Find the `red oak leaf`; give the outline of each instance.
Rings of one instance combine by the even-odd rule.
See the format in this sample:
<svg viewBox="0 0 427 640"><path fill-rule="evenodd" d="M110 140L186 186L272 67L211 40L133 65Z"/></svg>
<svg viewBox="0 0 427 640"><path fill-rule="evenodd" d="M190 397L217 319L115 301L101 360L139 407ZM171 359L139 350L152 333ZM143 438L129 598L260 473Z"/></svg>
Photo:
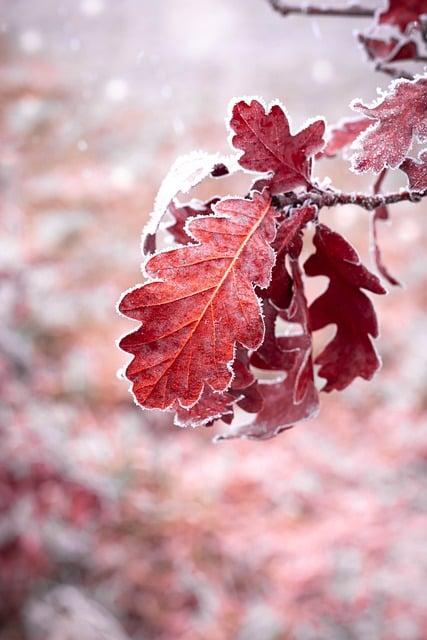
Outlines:
<svg viewBox="0 0 427 640"><path fill-rule="evenodd" d="M370 337L378 337L378 329L376 317L371 301L360 289L365 289L381 295L386 293L378 278L363 266L356 251L344 238L324 225L318 225L313 241L317 251L305 262L305 272L311 276L324 275L330 278L329 285L325 292L313 302L310 308L310 325L312 330L318 330L330 324L336 324L337 328L335 336L318 357L315 362L321 365L319 375L327 380L324 391L339 390L345 388L358 376L367 379L372 378L380 363Z"/></svg>
<svg viewBox="0 0 427 640"><path fill-rule="evenodd" d="M369 37L363 34L358 34L358 40L363 46L367 55L370 60L378 60L392 62L403 60L407 60L416 58L418 54L417 44L411 40L404 40L400 41L396 38L382 39Z"/></svg>
<svg viewBox="0 0 427 640"><path fill-rule="evenodd" d="M210 173L211 177L218 178L223 177L230 174L230 170L229 169L224 163L221 162L216 164L215 165Z"/></svg>
<svg viewBox="0 0 427 640"><path fill-rule="evenodd" d="M248 170L256 172L273 172L270 184L271 193L275 194L299 187L311 186L311 179L312 157L323 147L325 126L324 120L316 120L295 135L291 134L288 118L282 107L275 103L268 112L258 100L253 99L248 103L242 99L233 105L230 127L233 133L232 144L235 148L244 151L239 160L240 165Z"/></svg>
<svg viewBox="0 0 427 640"><path fill-rule="evenodd" d="M380 24L389 24L394 25L399 28L401 32L404 32L409 25L418 22L421 15L427 14L427 0L389 0L387 7L385 10L379 13L378 20Z"/></svg>
<svg viewBox="0 0 427 640"><path fill-rule="evenodd" d="M419 163L411 158L407 158L399 168L408 175L409 185L412 190L423 190L427 188L427 150L423 150L419 155Z"/></svg>
<svg viewBox="0 0 427 640"><path fill-rule="evenodd" d="M311 205L306 205L301 207L291 209L287 217L279 226L273 246L277 253L276 260L272 273L271 283L267 290L263 293L262 297L269 298L277 308L286 309L290 304L292 297L292 279L286 268L285 258L288 253L298 256L301 250L301 231L307 223L314 219L317 213L317 208Z"/></svg>
<svg viewBox="0 0 427 640"><path fill-rule="evenodd" d="M264 402L263 407L251 424L236 428L216 439L245 438L263 440L271 438L289 428L295 423L312 417L318 412L318 395L314 382L312 358L312 343L308 320L308 312L301 274L297 259L290 259L293 282L293 298L288 310L279 312L265 299L264 304L266 335L262 347L251 357L251 363L261 369L282 371L286 374L284 381L269 384L260 382L258 387ZM279 314L284 320L300 324L301 334L277 338L275 332L276 319Z"/></svg>
<svg viewBox="0 0 427 640"><path fill-rule="evenodd" d="M209 387L205 387L201 396L196 404L187 409L176 405L175 425L186 427L196 427L202 425L211 426L215 420L220 418L230 424L234 415L234 406L237 405L248 412L257 413L262 407L262 398L257 389L257 383L249 368L249 360L247 352L239 346L236 353L236 358L233 364L234 377L229 390L219 393L214 391Z"/></svg>
<svg viewBox="0 0 427 640"><path fill-rule="evenodd" d="M168 211L174 218L174 223L167 227L167 231L171 234L175 241L184 245L192 242L191 236L186 232L185 227L187 220L192 217L199 215L211 213L213 204L217 203L220 198L215 198L206 202L194 200L186 204L178 204L177 201L173 201L169 204Z"/></svg>
<svg viewBox="0 0 427 640"><path fill-rule="evenodd" d="M372 124L371 118L358 118L356 119L345 119L329 129L329 131L326 145L320 155L322 156L333 157L340 151L353 143L358 136Z"/></svg>
<svg viewBox="0 0 427 640"><path fill-rule="evenodd" d="M254 193L253 199L225 198L213 206L214 215L197 217L191 220L187 228L197 243L160 253L150 258L145 266L146 275L152 280L124 294L119 306L121 313L142 322L142 327L121 339L120 347L135 356L126 371L126 376L133 384L132 390L135 398L142 407L163 409L170 408L177 400L182 407L190 407L198 401L206 383L215 391L224 391L229 387L232 377L231 369L236 341L246 348L255 349L263 342L264 326L257 297L253 285L268 287L274 262L274 252L270 245L275 236L275 213L269 195Z"/></svg>
<svg viewBox="0 0 427 640"><path fill-rule="evenodd" d="M219 154L210 154L200 151L188 154L177 158L162 182L155 199L154 207L144 231L143 244L143 250L146 255L154 253L156 249L156 235L163 217L169 206L178 193L186 193L210 175L213 176L224 175L224 171L231 173L237 169L237 163L233 157L224 157Z"/></svg>
<svg viewBox="0 0 427 640"><path fill-rule="evenodd" d="M407 155L415 137L421 142L427 141L427 78L423 77L413 81L399 80L392 83L388 92L375 104L369 107L359 102L352 102L352 108L377 121L357 138L355 145L356 152L353 157L352 167L357 172L364 172L371 171L378 174L385 167L397 168Z"/></svg>
<svg viewBox="0 0 427 640"><path fill-rule="evenodd" d="M189 408L185 408L178 405L176 406L175 424L182 427L186 427L211 426L216 419L221 419L225 420L228 415L232 420L234 413L233 405L236 401L236 397L229 391L218 393L214 392L211 388L206 386L196 404Z"/></svg>

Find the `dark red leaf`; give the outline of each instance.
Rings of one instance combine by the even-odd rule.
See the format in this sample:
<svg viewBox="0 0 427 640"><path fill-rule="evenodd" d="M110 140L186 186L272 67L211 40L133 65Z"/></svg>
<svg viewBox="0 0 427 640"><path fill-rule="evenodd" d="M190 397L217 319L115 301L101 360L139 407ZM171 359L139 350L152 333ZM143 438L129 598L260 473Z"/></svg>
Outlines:
<svg viewBox="0 0 427 640"><path fill-rule="evenodd" d="M229 172L234 171L237 165L233 158L224 158L224 163L219 160L223 157L218 154L209 154L200 151L191 153L180 157L174 162L162 183L155 199L154 208L144 231L143 244L143 251L146 256L156 251L156 236L161 222L170 204L179 193L186 193L212 173L218 165L226 166Z"/></svg>
<svg viewBox="0 0 427 640"><path fill-rule="evenodd" d="M265 403L252 424L235 428L216 439L245 438L263 440L271 438L289 428L295 423L312 417L318 412L318 394L314 384L312 357L312 344L308 321L307 303L305 298L301 273L297 259L290 259L294 293L289 310L278 312L266 299L264 303L266 334L264 343L251 359L251 363L260 369L275 370L286 373L285 381L273 383L259 383L258 388ZM301 335L277 337L275 333L275 323L279 314L284 320L300 324Z"/></svg>
<svg viewBox="0 0 427 640"><path fill-rule="evenodd" d="M198 402L188 409L176 405L175 425L186 427L196 427L202 425L211 426L215 420L220 418L225 422L231 423L234 415L234 406L237 405L248 412L256 413L262 408L262 399L257 388L257 383L249 368L249 360L247 351L240 347L236 351L236 356L233 366L234 377L229 390L219 393L206 386Z"/></svg>
<svg viewBox="0 0 427 640"><path fill-rule="evenodd" d="M366 116L375 120L375 123L359 136L355 144L357 150L353 157L353 169L357 172L364 172L371 171L378 174L385 167L397 168L406 156L415 138L422 142L427 140L427 79L423 77L413 81L399 80L392 83L388 92L373 106L367 106L359 102L353 102L352 107Z"/></svg>
<svg viewBox="0 0 427 640"><path fill-rule="evenodd" d="M175 424L182 427L186 427L211 426L216 419L225 419L227 415L232 419L234 414L233 405L236 400L235 396L228 391L217 393L213 391L210 387L205 386L201 396L194 406L187 408L183 408L178 404L175 409L176 413L175 418Z"/></svg>
<svg viewBox="0 0 427 640"><path fill-rule="evenodd" d="M175 201L171 202L168 208L168 212L171 213L174 219L174 223L167 227L167 231L171 234L175 241L183 245L191 243L192 239L185 230L186 221L190 218L199 215L212 213L212 207L220 198L215 198L206 202L194 200L187 204L179 204Z"/></svg>
<svg viewBox="0 0 427 640"><path fill-rule="evenodd" d="M227 166L223 163L217 163L212 170L210 175L213 177L217 178L218 177L222 177L228 175L230 172Z"/></svg>
<svg viewBox="0 0 427 640"><path fill-rule="evenodd" d="M249 104L242 99L233 106L230 126L233 132L232 143L235 148L244 151L239 160L241 166L251 171L273 173L270 184L271 193L275 194L293 189L300 186L306 187L311 185L311 178L312 158L323 146L324 142L323 137L325 129L325 124L323 120L316 120L295 135L292 135L286 113L278 104L273 105L268 112L258 100L252 99Z"/></svg>
<svg viewBox="0 0 427 640"><path fill-rule="evenodd" d="M324 275L330 278L328 289L310 306L310 325L312 330L318 330L330 324L336 324L337 328L335 336L318 357L315 362L321 365L319 375L327 380L324 391L339 390L345 388L358 376L369 380L381 364L369 336L378 337L378 329L376 317L371 301L360 289L365 289L381 295L386 293L378 278L367 270L361 263L358 254L344 238L324 225L319 225L314 236L316 251L305 263L305 271L309 276Z"/></svg>
<svg viewBox="0 0 427 640"><path fill-rule="evenodd" d="M273 246L277 253L276 262L273 268L271 282L269 287L266 291L263 296L269 298L277 308L284 309L288 307L292 298L292 279L288 273L286 268L285 259L288 253L293 251L294 255L299 255L301 248L301 231L308 222L314 219L317 213L317 208L311 205L307 205L289 210L288 216L280 225Z"/></svg>
<svg viewBox="0 0 427 640"><path fill-rule="evenodd" d="M380 24L388 24L396 26L401 32L405 32L406 29L410 24L418 22L421 15L427 14L427 0L389 0L387 7L385 10L379 13L378 20Z"/></svg>
<svg viewBox="0 0 427 640"><path fill-rule="evenodd" d="M327 143L320 155L331 157L335 156L338 152L352 144L359 134L372 124L372 120L368 118L359 118L355 119L345 119L340 122L329 130Z"/></svg>
<svg viewBox="0 0 427 640"><path fill-rule="evenodd" d="M427 150L423 150L419 155L419 162L416 161L411 158L407 158L400 167L401 170L405 172L408 177L409 185L412 190L423 190L427 188Z"/></svg>
<svg viewBox="0 0 427 640"><path fill-rule="evenodd" d="M214 215L196 217L189 222L188 229L198 244L189 245L157 254L149 259L144 270L151 281L126 293L120 302L119 309L125 315L143 323L139 329L123 338L120 343L121 348L135 356L125 372L132 384L133 395L140 405L150 408L166 409L178 401L181 406L190 407L198 401L206 383L215 391L225 391L229 386L232 378L231 367L234 357L234 347L237 342L246 348L255 349L263 342L264 326L257 297L253 285L268 287L275 256L270 245L275 236L275 215L269 195L254 193L253 199L226 198L214 205Z"/></svg>
<svg viewBox="0 0 427 640"><path fill-rule="evenodd" d="M383 61L394 62L402 60L408 60L416 58L418 54L417 44L411 40L403 40L401 41L396 38L382 39L369 37L363 34L358 34L359 41L363 46L369 59L377 61L378 60Z"/></svg>

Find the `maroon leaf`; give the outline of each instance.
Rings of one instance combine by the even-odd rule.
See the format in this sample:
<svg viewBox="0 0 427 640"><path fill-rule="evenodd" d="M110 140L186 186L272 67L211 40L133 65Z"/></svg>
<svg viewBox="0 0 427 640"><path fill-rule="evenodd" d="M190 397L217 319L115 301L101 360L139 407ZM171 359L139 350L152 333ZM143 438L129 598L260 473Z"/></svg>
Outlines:
<svg viewBox="0 0 427 640"><path fill-rule="evenodd" d="M353 157L353 169L357 172L364 172L371 171L378 174L385 167L395 168L399 166L407 154L416 137L421 143L427 140L427 79L423 77L413 81L399 80L392 83L389 91L375 104L369 107L359 102L353 102L352 107L366 116L377 121L358 137L355 143L356 152Z"/></svg>
<svg viewBox="0 0 427 640"><path fill-rule="evenodd" d="M236 400L235 396L228 391L217 393L213 391L210 387L205 386L201 396L194 406L189 408L185 408L177 404L175 408L175 424L182 427L186 427L211 426L216 419L225 419L227 415L232 419L234 414L233 405Z"/></svg>
<svg viewBox="0 0 427 640"><path fill-rule="evenodd" d="M269 195L255 193L252 199L226 198L214 205L214 215L195 217L189 223L188 228L197 243L153 255L145 265L145 273L152 280L126 293L120 302L119 309L123 314L142 323L141 327L121 340L120 347L134 356L126 371L126 376L133 384L133 394L139 404L148 408L168 409L176 402L188 408L197 402L206 384L216 391L224 391L229 387L232 377L231 369L236 341L246 348L255 349L263 342L264 326L254 286L268 287L275 256L270 245L275 236L275 215Z"/></svg>
<svg viewBox="0 0 427 640"><path fill-rule="evenodd" d="M408 177L410 189L419 191L427 188L427 150L423 150L419 155L419 163L411 158L407 158L400 167L401 170L405 172Z"/></svg>
<svg viewBox="0 0 427 640"><path fill-rule="evenodd" d="M156 249L156 235L164 215L173 199L180 193L186 193L212 173L219 164L223 165L220 154L209 154L200 151L191 153L180 157L174 162L162 183L155 199L154 208L144 231L143 242L143 249L145 256L154 253ZM224 158L227 164L227 169L229 172L234 171L236 164L232 158Z"/></svg>
<svg viewBox="0 0 427 640"><path fill-rule="evenodd" d="M380 24L388 24L396 26L401 32L405 32L408 26L413 23L418 23L419 19L421 15L427 14L427 0L389 0L387 7L385 10L379 13L378 20Z"/></svg>
<svg viewBox="0 0 427 640"><path fill-rule="evenodd" d="M314 219L317 213L317 208L311 205L304 205L304 206L290 210L288 216L281 224L277 232L276 238L273 246L277 253L276 262L273 268L271 282L269 287L262 296L269 298L277 308L286 309L290 304L292 297L292 279L287 271L285 261L286 255L290 252L297 256L300 252L301 248L301 231L308 222Z"/></svg>
<svg viewBox="0 0 427 640"><path fill-rule="evenodd" d="M376 317L371 301L360 289L365 289L381 295L386 293L378 278L367 270L361 263L358 254L344 238L324 225L318 225L313 241L317 252L309 257L305 264L305 271L309 276L324 275L330 278L328 289L310 306L310 325L312 330L318 330L330 324L336 324L337 328L336 335L314 362L321 365L319 375L327 380L324 391L345 389L357 376L367 379L372 378L380 363L370 337L378 337L378 329Z"/></svg>
<svg viewBox="0 0 427 640"><path fill-rule="evenodd" d="M312 357L312 344L308 321L307 303L305 298L301 273L297 259L290 259L294 292L291 304L288 310L278 312L266 299L264 303L266 334L264 343L251 359L252 364L261 369L280 371L286 373L285 381L268 384L260 382L258 387L265 403L253 423L232 430L219 436L218 440L234 438L245 438L263 440L271 438L289 428L295 423L312 417L318 412L318 394L314 384ZM275 332L275 323L279 313L284 320L300 324L301 334L283 337L276 337Z"/></svg>
<svg viewBox="0 0 427 640"><path fill-rule="evenodd" d="M401 41L396 38L382 39L369 37L363 34L358 34L359 41L363 46L369 59L377 61L378 60L392 62L403 60L407 60L416 58L418 54L417 44L411 40L403 40Z"/></svg>
<svg viewBox="0 0 427 640"><path fill-rule="evenodd" d="M191 236L186 232L185 227L186 223L189 218L204 214L212 213L212 205L219 201L219 198L215 198L206 202L194 200L187 204L179 204L175 201L172 201L169 205L168 212L171 213L174 219L174 223L167 227L167 231L171 234L175 241L184 245L192 242Z"/></svg>
<svg viewBox="0 0 427 640"><path fill-rule="evenodd" d="M237 405L248 412L256 413L261 409L262 399L257 388L257 383L249 368L249 360L247 352L239 346L236 353L236 358L233 364L234 377L229 390L219 393L214 391L209 387L205 387L201 396L197 403L190 408L182 408L178 403L175 407L176 412L175 425L186 427L196 427L202 425L211 426L215 420L220 418L225 422L231 423L234 415L234 406Z"/></svg>
<svg viewBox="0 0 427 640"><path fill-rule="evenodd" d="M273 173L270 184L272 194L288 191L297 187L307 187L311 185L312 156L316 154L322 147L324 143L323 137L325 129L325 124L323 120L316 120L295 135L292 135L286 113L278 104L273 105L268 112L258 100L253 99L248 103L243 100L236 102L233 107L230 125L233 132L232 143L235 148L244 151L239 160L241 166L251 171Z"/></svg>
<svg viewBox="0 0 427 640"><path fill-rule="evenodd" d="M228 175L229 175L230 171L228 167L223 163L217 163L213 168L210 175L215 178L222 177Z"/></svg>
<svg viewBox="0 0 427 640"><path fill-rule="evenodd" d="M360 133L366 130L372 123L371 119L367 118L358 118L356 119L345 119L329 129L329 133L326 145L320 155L331 157L335 156L340 151L353 143Z"/></svg>

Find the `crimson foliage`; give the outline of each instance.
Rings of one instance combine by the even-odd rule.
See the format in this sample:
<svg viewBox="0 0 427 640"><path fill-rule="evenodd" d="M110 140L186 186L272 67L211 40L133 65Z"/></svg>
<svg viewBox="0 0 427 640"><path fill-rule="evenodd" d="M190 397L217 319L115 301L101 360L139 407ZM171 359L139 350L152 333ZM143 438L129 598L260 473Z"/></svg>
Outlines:
<svg viewBox="0 0 427 640"><path fill-rule="evenodd" d="M120 347L134 357L125 371L135 400L143 408L174 411L178 426L212 425L219 418L232 426L222 437L270 438L299 421L312 417L319 410L314 365L320 365L318 375L326 380L322 391L343 390L357 377L370 380L381 364L372 340L379 336L374 306L364 290L378 295L386 292L379 279L361 263L358 254L345 238L318 221L322 207L351 202L372 210L374 258L380 275L392 285L399 284L383 264L377 241L377 222L388 217L386 203L422 197L427 187L426 150L420 154L418 162L407 156L414 143L427 141L427 75L396 79L372 106L354 100L351 107L363 116L353 120L346 119L327 129L324 119L314 120L293 134L287 112L277 101L267 107L259 98L239 99L232 102L229 124L231 146L239 154L226 158L196 154L177 162L161 190L144 245L150 252L143 267L147 282L126 292L119 303L120 313L141 323L139 327L120 341ZM377 15L374 28L358 37L370 58L380 64L418 58L417 33L421 31L426 2L391 3ZM320 160L352 148L352 170L379 174L371 195L344 194L323 185L313 175L314 159ZM240 169L256 176L246 196L182 203L175 197L204 179L220 178ZM304 231L313 227L315 252L304 264L305 275L329 277L329 286L310 306L307 302L300 260ZM399 168L408 175L409 190L383 197L379 191L387 171ZM314 359L312 333L330 324L337 326L335 336ZM174 222L164 227L178 246L155 252L155 236L166 212ZM237 407L249 414L247 425L236 413ZM165 193L171 196L169 204L159 210L158 201L165 201ZM283 323L289 330L287 335L279 335Z"/></svg>

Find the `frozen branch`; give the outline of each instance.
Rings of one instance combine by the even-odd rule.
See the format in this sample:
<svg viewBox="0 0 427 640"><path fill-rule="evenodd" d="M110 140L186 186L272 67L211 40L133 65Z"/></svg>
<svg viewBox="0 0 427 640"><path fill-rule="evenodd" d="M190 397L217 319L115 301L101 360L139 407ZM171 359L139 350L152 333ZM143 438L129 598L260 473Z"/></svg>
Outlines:
<svg viewBox="0 0 427 640"><path fill-rule="evenodd" d="M373 9L362 7L358 5L349 5L342 7L325 7L306 4L302 3L301 5L289 5L280 0L268 0L271 7L277 12L284 16L293 14L300 15L322 16L345 17L374 17L375 13Z"/></svg>
<svg viewBox="0 0 427 640"><path fill-rule="evenodd" d="M273 205L281 209L288 206L299 206L305 204L313 204L320 208L325 207L333 207L337 205L343 205L352 204L371 211L381 206L405 201L414 202L418 202L427 196L427 189L420 191L402 190L398 192L386 194L376 194L346 193L330 190L322 192L307 192L300 195L291 193L273 197Z"/></svg>

